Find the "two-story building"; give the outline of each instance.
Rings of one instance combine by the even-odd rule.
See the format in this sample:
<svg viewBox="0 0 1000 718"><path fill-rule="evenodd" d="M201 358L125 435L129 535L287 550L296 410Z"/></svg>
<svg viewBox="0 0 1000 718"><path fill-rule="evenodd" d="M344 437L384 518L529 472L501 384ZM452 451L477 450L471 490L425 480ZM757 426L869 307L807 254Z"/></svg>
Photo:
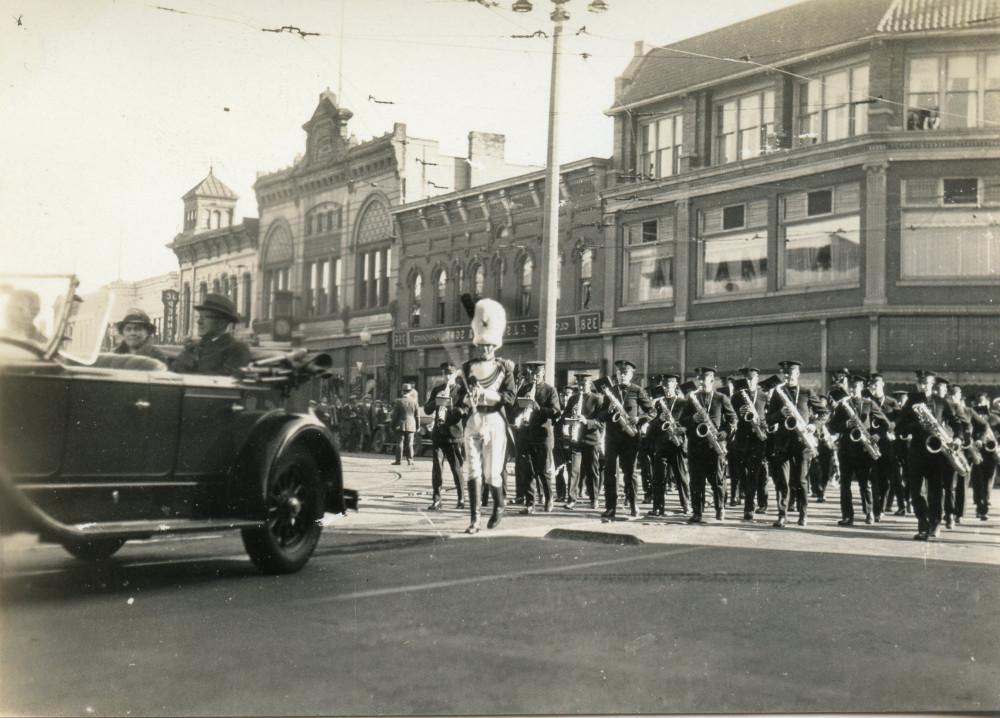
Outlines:
<svg viewBox="0 0 1000 718"><path fill-rule="evenodd" d="M264 342L282 338L313 350L331 353L337 379L330 388L346 398L348 393L373 393L385 398L396 377L391 349L399 271L398 235L390 208L525 171L525 167L505 162L503 136L471 131L467 158L442 154L436 141L409 136L403 123L396 123L391 132L361 143L347 133L352 111L339 106L334 93L323 92L310 119L302 126L306 133L306 152L289 168L259 175L254 186L259 209L261 233L258 280L254 301L255 331Z"/></svg>
<svg viewBox="0 0 1000 718"><path fill-rule="evenodd" d="M471 339L469 318L459 300L463 293L497 299L507 308L507 323L502 356L519 363L540 357L537 340L542 276L542 226L545 173L541 170L394 208L393 215L400 239L400 286L395 343L401 381L415 382L422 396L444 360L460 363L467 359ZM559 281L557 300L557 382L563 384L572 369L599 370L603 348L600 335L606 278L599 269L606 262L600 193L608 184L609 160L589 158L563 165L560 172Z"/></svg>
<svg viewBox="0 0 1000 718"><path fill-rule="evenodd" d="M614 104L607 112L614 120L614 168L625 181L604 193L607 257L604 267L604 356L632 358L643 374L680 371L707 364L731 371L749 362L771 372L780 358L797 358L819 384L833 367L883 371L895 383L911 383L913 368L932 368L970 385L1000 382L1000 17L995 4L964 0L811 0L660 48L637 45L636 56L616 83Z"/></svg>

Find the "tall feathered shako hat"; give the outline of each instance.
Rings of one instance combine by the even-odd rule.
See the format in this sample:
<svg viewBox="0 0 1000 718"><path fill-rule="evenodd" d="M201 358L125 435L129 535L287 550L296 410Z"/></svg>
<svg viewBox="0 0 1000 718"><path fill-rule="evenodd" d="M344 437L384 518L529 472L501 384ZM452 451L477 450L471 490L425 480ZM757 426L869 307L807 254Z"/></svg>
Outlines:
<svg viewBox="0 0 1000 718"><path fill-rule="evenodd" d="M474 301L470 294L462 294L461 299L462 303L470 317L474 345L492 345L499 349L502 345L506 324L506 313L504 307L497 301L485 298Z"/></svg>

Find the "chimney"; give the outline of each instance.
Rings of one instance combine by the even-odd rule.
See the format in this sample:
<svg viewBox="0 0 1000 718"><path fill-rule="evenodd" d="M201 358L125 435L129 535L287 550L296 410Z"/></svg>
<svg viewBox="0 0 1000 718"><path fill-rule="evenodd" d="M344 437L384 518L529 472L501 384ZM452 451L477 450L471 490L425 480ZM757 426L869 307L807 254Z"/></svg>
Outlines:
<svg viewBox="0 0 1000 718"><path fill-rule="evenodd" d="M473 162L489 159L503 161L505 154L505 134L470 131L468 135L468 159Z"/></svg>

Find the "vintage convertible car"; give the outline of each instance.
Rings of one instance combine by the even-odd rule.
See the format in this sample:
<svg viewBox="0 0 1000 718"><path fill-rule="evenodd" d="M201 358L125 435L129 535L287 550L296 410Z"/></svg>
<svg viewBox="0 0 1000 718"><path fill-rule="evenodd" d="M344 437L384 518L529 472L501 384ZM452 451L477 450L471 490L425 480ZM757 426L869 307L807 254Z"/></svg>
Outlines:
<svg viewBox="0 0 1000 718"><path fill-rule="evenodd" d="M295 414L284 408L285 399L297 384L329 367L329 356L280 355L254 361L239 377L173 374L158 360L147 357L98 352L111 307L111 299L79 301L74 277L34 276L0 277L0 532L31 531L45 541L61 543L72 555L91 560L109 557L128 540L161 534L239 529L252 563L267 573L296 572L308 562L323 530L324 514L343 515L348 508L357 509L357 493L343 487L341 462L329 430L312 414Z"/></svg>

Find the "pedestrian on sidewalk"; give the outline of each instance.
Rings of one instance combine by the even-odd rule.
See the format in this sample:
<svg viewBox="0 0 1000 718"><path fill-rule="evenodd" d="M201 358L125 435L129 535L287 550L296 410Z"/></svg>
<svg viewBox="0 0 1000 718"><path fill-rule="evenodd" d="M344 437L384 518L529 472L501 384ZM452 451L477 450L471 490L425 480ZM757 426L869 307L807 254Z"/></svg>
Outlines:
<svg viewBox="0 0 1000 718"><path fill-rule="evenodd" d="M411 384L405 382L401 388L401 394L394 404L392 414L392 427L400 435L394 465L400 465L403 458L405 458L409 466L413 466L413 438L417 428L417 418L418 406L411 393L413 388Z"/></svg>

